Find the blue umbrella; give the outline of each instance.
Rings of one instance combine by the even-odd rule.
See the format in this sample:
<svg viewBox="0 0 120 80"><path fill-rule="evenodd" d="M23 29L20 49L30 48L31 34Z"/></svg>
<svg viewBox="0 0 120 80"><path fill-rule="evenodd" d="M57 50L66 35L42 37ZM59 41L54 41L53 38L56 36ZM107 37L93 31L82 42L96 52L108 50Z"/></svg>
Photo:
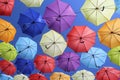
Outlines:
<svg viewBox="0 0 120 80"><path fill-rule="evenodd" d="M24 59L18 58L15 63L17 68L18 72L25 74L31 74L34 69L34 65L33 61Z"/></svg>
<svg viewBox="0 0 120 80"><path fill-rule="evenodd" d="M102 66L104 64L107 57L107 53L101 49L99 48L92 47L88 52L89 53L82 53L81 56L81 63L82 63L89 68L98 68Z"/></svg>
<svg viewBox="0 0 120 80"><path fill-rule="evenodd" d="M14 80L11 76L4 74L0 74L0 80Z"/></svg>
<svg viewBox="0 0 120 80"><path fill-rule="evenodd" d="M40 14L35 11L31 9L26 10L24 13L21 13L19 19L18 24L21 26L23 33L27 34L33 37L39 34L41 34L46 24L45 20L43 19L42 18Z"/></svg>
<svg viewBox="0 0 120 80"><path fill-rule="evenodd" d="M37 43L30 39L31 38L24 37L20 37L16 43L16 45L15 45L18 52L18 58L29 59L34 59L35 56L37 52Z"/></svg>
<svg viewBox="0 0 120 80"><path fill-rule="evenodd" d="M115 0L115 3L117 8L116 13L120 14L120 0Z"/></svg>

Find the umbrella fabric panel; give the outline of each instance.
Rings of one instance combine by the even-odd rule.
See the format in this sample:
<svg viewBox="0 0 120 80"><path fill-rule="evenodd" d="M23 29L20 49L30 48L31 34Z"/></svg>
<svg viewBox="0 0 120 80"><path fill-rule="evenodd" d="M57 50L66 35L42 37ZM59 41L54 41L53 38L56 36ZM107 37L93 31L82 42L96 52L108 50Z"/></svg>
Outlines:
<svg viewBox="0 0 120 80"><path fill-rule="evenodd" d="M4 74L0 74L0 80L14 80L11 76Z"/></svg>

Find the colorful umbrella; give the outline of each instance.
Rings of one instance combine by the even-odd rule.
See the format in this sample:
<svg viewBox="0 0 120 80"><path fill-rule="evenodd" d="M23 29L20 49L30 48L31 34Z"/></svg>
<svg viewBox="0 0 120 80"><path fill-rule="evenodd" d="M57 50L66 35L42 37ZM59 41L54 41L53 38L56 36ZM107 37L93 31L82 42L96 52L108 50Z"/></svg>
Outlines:
<svg viewBox="0 0 120 80"><path fill-rule="evenodd" d="M11 76L4 74L0 74L0 80L14 80Z"/></svg>
<svg viewBox="0 0 120 80"><path fill-rule="evenodd" d="M55 57L62 54L67 46L67 45L63 37L61 37L63 36L53 30L50 31L43 35L42 40L41 38L40 44L43 50L43 52L53 57Z"/></svg>
<svg viewBox="0 0 120 80"><path fill-rule="evenodd" d="M42 18L39 13L33 10L33 9L29 9L27 10L23 13L21 13L19 19L18 23L22 29L23 33L27 34L33 37L38 35L41 34L46 24L45 20L43 19Z"/></svg>
<svg viewBox="0 0 120 80"><path fill-rule="evenodd" d="M40 7L44 0L19 0L22 2L28 7Z"/></svg>
<svg viewBox="0 0 120 80"><path fill-rule="evenodd" d="M54 58L44 55L37 55L34 61L35 65L35 66L39 71L40 69L40 72L44 73L48 73L53 72L53 71L55 67L55 62Z"/></svg>
<svg viewBox="0 0 120 80"><path fill-rule="evenodd" d="M120 0L115 0L116 6L117 8L116 13L120 14Z"/></svg>
<svg viewBox="0 0 120 80"><path fill-rule="evenodd" d="M18 74L14 76L14 80L29 80L29 79L26 75L22 74Z"/></svg>
<svg viewBox="0 0 120 80"><path fill-rule="evenodd" d="M44 18L45 19L48 25L49 29L52 29L60 33L66 30L71 27L72 24L76 16L76 15L72 9L72 8L69 4L65 3L60 0L55 0L53 3L47 6L45 11L43 19Z"/></svg>
<svg viewBox="0 0 120 80"><path fill-rule="evenodd" d="M57 64L59 67L65 71L69 71L68 72L76 70L80 65L80 57L76 54L72 52L66 52L64 53L57 58Z"/></svg>
<svg viewBox="0 0 120 80"><path fill-rule="evenodd" d="M19 57L16 61L16 63L15 63L18 71L21 73L26 74L31 74L34 69L34 65L33 61L20 58Z"/></svg>
<svg viewBox="0 0 120 80"><path fill-rule="evenodd" d="M0 71L8 75L12 75L16 72L16 68L14 64L11 62L4 60L0 60Z"/></svg>
<svg viewBox="0 0 120 80"><path fill-rule="evenodd" d="M82 63L89 68L98 68L104 64L107 57L107 53L101 49L99 48L92 47L88 52L89 53L82 53L81 57L81 61L80 59L81 63Z"/></svg>
<svg viewBox="0 0 120 80"><path fill-rule="evenodd" d="M28 59L34 59L35 56L37 52L37 43L29 38L27 37L20 37L16 43L16 45L15 45L18 52L18 56L19 58Z"/></svg>
<svg viewBox="0 0 120 80"><path fill-rule="evenodd" d="M96 33L92 30L86 26L75 26L75 28L74 26L70 32L69 32L67 36L67 40L68 46L76 52L87 52L95 43L95 41Z"/></svg>
<svg viewBox="0 0 120 80"><path fill-rule="evenodd" d="M114 68L110 67L104 67L96 73L96 80L119 80L120 76L120 71Z"/></svg>
<svg viewBox="0 0 120 80"><path fill-rule="evenodd" d="M0 57L6 60L11 61L15 60L17 55L17 52L13 45L9 44L10 43L1 42L0 45L0 54L1 52Z"/></svg>
<svg viewBox="0 0 120 80"><path fill-rule="evenodd" d="M3 16L10 16L12 12L14 6L14 2L16 1L13 0L0 0L0 15Z"/></svg>
<svg viewBox="0 0 120 80"><path fill-rule="evenodd" d="M115 5L114 0L86 0L83 6L82 6L81 10L86 19L94 24L98 26L99 25L102 23L106 22L106 21L110 20L116 9Z"/></svg>
<svg viewBox="0 0 120 80"><path fill-rule="evenodd" d="M92 72L85 70L80 70L82 71L78 71L72 76L73 80L94 80L95 78L94 74Z"/></svg>
<svg viewBox="0 0 120 80"><path fill-rule="evenodd" d="M50 76L50 80L70 80L70 76L61 72L55 72Z"/></svg>
<svg viewBox="0 0 120 80"><path fill-rule="evenodd" d="M29 77L30 80L48 80L44 75L37 73L33 74L32 73Z"/></svg>
<svg viewBox="0 0 120 80"><path fill-rule="evenodd" d="M120 45L120 25L119 27L120 23L120 19L118 18L115 19L107 22L102 26L104 27L101 27L98 31L98 35L101 43L105 45L110 48L112 48L116 47Z"/></svg>
<svg viewBox="0 0 120 80"><path fill-rule="evenodd" d="M12 24L0 18L0 40L4 41L5 42L9 42L13 40L16 33L16 29L14 28Z"/></svg>

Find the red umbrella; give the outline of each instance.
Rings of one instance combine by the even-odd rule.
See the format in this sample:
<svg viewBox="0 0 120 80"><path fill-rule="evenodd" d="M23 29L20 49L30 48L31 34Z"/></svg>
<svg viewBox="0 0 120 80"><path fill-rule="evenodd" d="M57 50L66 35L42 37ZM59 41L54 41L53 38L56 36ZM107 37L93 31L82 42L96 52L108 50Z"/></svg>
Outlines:
<svg viewBox="0 0 120 80"><path fill-rule="evenodd" d="M1 72L3 72L8 75L12 75L16 72L16 68L13 63L5 60L0 60L0 68Z"/></svg>
<svg viewBox="0 0 120 80"><path fill-rule="evenodd" d="M55 62L54 58L44 55L37 55L34 61L35 65L35 67L43 73L48 73L53 72L53 71L55 67Z"/></svg>
<svg viewBox="0 0 120 80"><path fill-rule="evenodd" d="M29 77L30 80L48 80L44 75L37 73L35 74L31 74Z"/></svg>
<svg viewBox="0 0 120 80"><path fill-rule="evenodd" d="M68 33L67 38L67 42L68 46L76 52L87 52L95 43L95 41L96 33L92 30L86 26L77 26L73 27L71 31Z"/></svg>
<svg viewBox="0 0 120 80"><path fill-rule="evenodd" d="M14 5L14 0L0 0L0 15L9 16L11 15Z"/></svg>
<svg viewBox="0 0 120 80"><path fill-rule="evenodd" d="M120 76L120 71L114 68L110 67L105 67L103 68L99 71L96 73L96 79L99 80L119 80Z"/></svg>

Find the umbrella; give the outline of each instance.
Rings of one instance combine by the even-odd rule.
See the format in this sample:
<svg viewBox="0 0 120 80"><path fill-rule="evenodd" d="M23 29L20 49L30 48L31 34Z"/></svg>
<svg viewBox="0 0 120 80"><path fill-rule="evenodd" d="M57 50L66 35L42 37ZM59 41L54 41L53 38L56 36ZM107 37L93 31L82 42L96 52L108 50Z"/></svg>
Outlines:
<svg viewBox="0 0 120 80"><path fill-rule="evenodd" d="M120 45L120 25L119 27L120 23L120 19L118 18L115 19L107 22L98 30L98 35L101 43L105 45L110 48L112 48L116 47Z"/></svg>
<svg viewBox="0 0 120 80"><path fill-rule="evenodd" d="M81 11L87 20L98 26L99 25L102 23L106 22L106 21L110 20L116 9L115 5L114 0L86 0L84 4L81 9Z"/></svg>
<svg viewBox="0 0 120 80"><path fill-rule="evenodd" d="M22 2L28 7L40 7L44 0L19 0Z"/></svg>
<svg viewBox="0 0 120 80"><path fill-rule="evenodd" d="M92 72L85 70L80 70L82 71L78 71L72 76L73 80L94 80L95 78L94 74Z"/></svg>
<svg viewBox="0 0 120 80"><path fill-rule="evenodd" d="M119 15L120 11L120 0L115 0L116 6L117 8L116 13L118 13Z"/></svg>
<svg viewBox="0 0 120 80"><path fill-rule="evenodd" d="M20 58L18 58L15 63L18 71L21 73L26 74L31 74L34 69L34 65L33 61Z"/></svg>
<svg viewBox="0 0 120 80"><path fill-rule="evenodd" d="M70 76L61 72L55 72L50 76L50 80L70 80Z"/></svg>
<svg viewBox="0 0 120 80"><path fill-rule="evenodd" d="M16 43L16 45L15 45L18 52L18 56L19 58L28 59L34 59L35 56L37 52L37 43L29 38L27 37L19 37L18 41Z"/></svg>
<svg viewBox="0 0 120 80"><path fill-rule="evenodd" d="M16 1L13 0L0 0L0 15L3 16L10 16L12 12L14 6L14 2Z"/></svg>
<svg viewBox="0 0 120 80"><path fill-rule="evenodd" d="M13 45L9 44L10 43L1 42L0 45L0 54L1 52L0 57L6 60L11 61L15 60L17 55L17 52Z"/></svg>
<svg viewBox="0 0 120 80"><path fill-rule="evenodd" d="M81 63L82 63L89 68L98 68L104 64L107 57L107 53L101 49L99 48L93 47L87 52L89 53L82 53L81 57L81 61L80 59Z"/></svg>
<svg viewBox="0 0 120 80"><path fill-rule="evenodd" d="M55 62L54 58L44 55L37 55L34 61L34 62L36 69L37 69L41 72L44 73L48 73L53 72L53 71L55 67Z"/></svg>
<svg viewBox="0 0 120 80"><path fill-rule="evenodd" d="M77 70L77 69L80 65L80 57L76 54L72 52L66 52L64 53L57 58L57 65L62 69L65 71L69 71L68 72L72 71Z"/></svg>
<svg viewBox="0 0 120 80"><path fill-rule="evenodd" d="M29 79L26 75L22 74L18 74L14 76L14 80L29 80Z"/></svg>
<svg viewBox="0 0 120 80"><path fill-rule="evenodd" d="M5 42L9 42L13 40L16 33L16 29L14 28L12 24L0 18L0 40L4 41Z"/></svg>
<svg viewBox="0 0 120 80"><path fill-rule="evenodd" d="M96 74L96 80L119 80L120 76L119 77L120 71L114 68L110 67L103 67L103 68L99 70Z"/></svg>
<svg viewBox="0 0 120 80"><path fill-rule="evenodd" d="M92 30L86 26L77 26L73 27L71 31L68 33L67 38L67 42L68 46L76 52L87 52L95 43L95 41L96 33Z"/></svg>
<svg viewBox="0 0 120 80"><path fill-rule="evenodd" d="M32 73L29 77L30 80L48 80L44 75L37 73L33 74Z"/></svg>
<svg viewBox="0 0 120 80"><path fill-rule="evenodd" d="M43 52L53 57L55 57L62 54L67 46L67 45L63 37L61 37L63 36L53 30L48 31L50 32L45 33L42 37L42 40L41 38L40 44L43 50Z"/></svg>
<svg viewBox="0 0 120 80"><path fill-rule="evenodd" d="M11 62L4 60L0 60L0 71L8 75L12 75L16 72L16 68L14 64Z"/></svg>
<svg viewBox="0 0 120 80"><path fill-rule="evenodd" d="M14 80L11 76L4 74L0 74L0 80Z"/></svg>
<svg viewBox="0 0 120 80"><path fill-rule="evenodd" d="M63 0L55 0L54 2L47 6L44 14L44 17L43 17L46 21L48 25L49 29L55 30L56 31L60 33L66 30L71 27L72 24L76 16L76 15L72 9L72 7L68 4L61 1Z"/></svg>
<svg viewBox="0 0 120 80"><path fill-rule="evenodd" d="M43 19L42 18L40 14L32 9L29 9L27 10L23 13L21 13L19 18L18 23L19 24L21 28L23 33L27 34L33 37L38 35L41 34L46 24L45 20Z"/></svg>

